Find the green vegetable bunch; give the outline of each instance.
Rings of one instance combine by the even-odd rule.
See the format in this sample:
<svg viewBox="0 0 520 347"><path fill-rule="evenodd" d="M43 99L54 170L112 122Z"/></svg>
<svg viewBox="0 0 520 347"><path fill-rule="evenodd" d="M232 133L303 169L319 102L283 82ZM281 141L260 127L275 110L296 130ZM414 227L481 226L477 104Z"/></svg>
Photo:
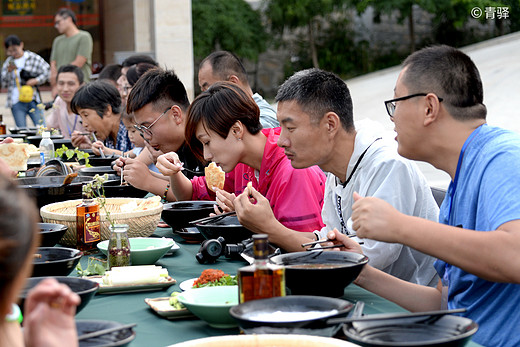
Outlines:
<svg viewBox="0 0 520 347"><path fill-rule="evenodd" d="M85 166L88 167L92 167L89 163L89 154L85 152L81 151L76 147L74 150L70 149L63 144L62 143L62 147L55 150L55 157L63 157L64 154L68 160L72 159L75 155L76 157L75 161L79 162L82 159L86 160L85 161Z"/></svg>
<svg viewBox="0 0 520 347"><path fill-rule="evenodd" d="M238 280L237 276L233 276L227 275L222 277L218 280L205 283L194 286L196 288L208 287L217 286L227 286L238 285Z"/></svg>
<svg viewBox="0 0 520 347"><path fill-rule="evenodd" d="M174 291L175 292L172 292L170 297L169 300L169 304L175 308L176 309L181 310L179 309L183 309L186 307L181 303L179 302L177 296L182 293L178 292Z"/></svg>
<svg viewBox="0 0 520 347"><path fill-rule="evenodd" d="M88 261L88 265L86 269L84 270L83 270L80 262L76 267L76 269L78 276L104 275L105 273L108 269L108 265L107 261L97 258L93 257L89 257Z"/></svg>

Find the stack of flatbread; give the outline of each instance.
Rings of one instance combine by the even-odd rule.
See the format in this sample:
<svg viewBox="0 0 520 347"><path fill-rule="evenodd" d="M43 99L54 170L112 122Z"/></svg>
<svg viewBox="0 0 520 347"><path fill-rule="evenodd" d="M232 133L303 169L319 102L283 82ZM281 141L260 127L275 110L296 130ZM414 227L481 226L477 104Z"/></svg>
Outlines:
<svg viewBox="0 0 520 347"><path fill-rule="evenodd" d="M27 161L30 156L29 145L24 143L8 143L6 144L0 144L0 158L7 162L12 171L27 171Z"/></svg>
<svg viewBox="0 0 520 347"><path fill-rule="evenodd" d="M207 186L210 190L215 191L215 188L223 189L225 181L225 172L218 166L212 161L205 169L205 178Z"/></svg>

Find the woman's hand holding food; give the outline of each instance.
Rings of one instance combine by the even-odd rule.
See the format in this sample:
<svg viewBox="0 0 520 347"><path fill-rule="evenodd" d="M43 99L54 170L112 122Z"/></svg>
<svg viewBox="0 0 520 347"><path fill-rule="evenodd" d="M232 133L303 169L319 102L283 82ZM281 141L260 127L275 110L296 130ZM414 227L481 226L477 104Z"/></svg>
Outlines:
<svg viewBox="0 0 520 347"><path fill-rule="evenodd" d="M157 160L156 166L161 173L166 176L171 176L176 174L180 172L183 166L183 165L178 156L175 152L168 152L170 153L163 154L158 157Z"/></svg>
<svg viewBox="0 0 520 347"><path fill-rule="evenodd" d="M90 140L87 135L84 135L84 133L78 131L74 131L71 135L71 142L74 147L84 148L89 147L91 147L92 144Z"/></svg>
<svg viewBox="0 0 520 347"><path fill-rule="evenodd" d="M234 193L229 193L222 189L221 189L216 188L216 199L217 205L215 205L215 210L217 214L219 214L223 212L229 212L234 210L234 201L236 197ZM221 210L222 208L222 212L218 210L219 206Z"/></svg>
<svg viewBox="0 0 520 347"><path fill-rule="evenodd" d="M277 222L275 218L268 199L266 198L253 187L250 186L234 199L234 207L238 218L241 224L252 231L260 234L265 228L266 223L273 220Z"/></svg>
<svg viewBox="0 0 520 347"><path fill-rule="evenodd" d="M81 300L79 296L75 293L66 285L58 283L55 279L44 279L34 289L30 291L25 303L24 331L25 342L26 346L78 346L76 327L74 318L76 311L76 307L80 304Z"/></svg>

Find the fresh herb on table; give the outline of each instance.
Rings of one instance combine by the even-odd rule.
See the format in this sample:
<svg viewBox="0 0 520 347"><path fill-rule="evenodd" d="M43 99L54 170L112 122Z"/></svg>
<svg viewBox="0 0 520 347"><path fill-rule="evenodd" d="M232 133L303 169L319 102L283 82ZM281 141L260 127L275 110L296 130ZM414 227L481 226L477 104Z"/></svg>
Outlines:
<svg viewBox="0 0 520 347"><path fill-rule="evenodd" d="M75 149L70 149L63 144L62 143L62 147L55 150L55 157L59 158L63 158L64 154L67 159L67 160L71 160L75 155L75 159L78 163L81 159L85 159L85 166L88 167L92 167L89 163L89 154L80 150L76 147Z"/></svg>
<svg viewBox="0 0 520 347"><path fill-rule="evenodd" d="M107 261L97 258L93 257L89 257L88 260L88 264L87 269L83 270L81 265L79 262L76 268L77 273L80 277L81 276L104 275L105 273L108 269L108 265Z"/></svg>

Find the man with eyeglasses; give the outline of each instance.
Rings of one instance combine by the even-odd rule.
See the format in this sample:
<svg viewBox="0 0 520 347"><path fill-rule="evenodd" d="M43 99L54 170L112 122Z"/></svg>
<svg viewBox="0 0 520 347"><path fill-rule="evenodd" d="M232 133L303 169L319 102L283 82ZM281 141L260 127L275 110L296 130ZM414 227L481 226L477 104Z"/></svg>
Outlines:
<svg viewBox="0 0 520 347"><path fill-rule="evenodd" d="M53 41L50 59L50 81L52 88L52 96L55 97L57 95L56 82L57 71L61 66L69 64L75 65L81 68L84 76L85 84L90 81L92 61L93 42L91 34L86 31L78 29L76 17L73 11L68 8L60 8L55 15L54 26L60 34Z"/></svg>
<svg viewBox="0 0 520 347"><path fill-rule="evenodd" d="M520 247L520 136L516 133L486 124L487 109L483 102L483 87L477 67L467 55L457 49L446 46L434 46L415 52L405 60L394 90L395 99L385 102L389 114L395 125L399 153L407 158L425 161L448 173L452 179L440 211L439 223L404 215L380 199L355 195L352 218L354 228L360 237L393 243L401 243L438 258L435 267L441 279L436 288L427 288L406 283L366 266L356 281L357 284L387 298L412 311L422 311L463 308L467 310L463 315L477 322L480 328L472 340L484 346L520 346L520 336L517 331L520 324L520 258L518 254ZM337 233L329 233L329 238L335 238L350 250L360 252L359 246Z"/></svg>
<svg viewBox="0 0 520 347"><path fill-rule="evenodd" d="M186 115L189 103L185 87L173 71L157 68L149 71L138 79L128 96L127 107L128 114L134 116L135 124L134 126L145 140L145 145L155 164L159 155L170 152L176 152L183 162L185 167L194 171L203 171L204 166L194 156L185 143L185 131ZM175 201L175 197L170 189L169 178L149 170L147 164L138 156L136 159L126 158L119 158L116 162L114 169L119 172L123 171L124 179L133 186L160 196L166 201ZM186 174L190 179L194 175L187 172Z"/></svg>
<svg viewBox="0 0 520 347"><path fill-rule="evenodd" d="M434 220L438 219L438 207L425 178L414 163L398 156L394 140L382 137L382 126L376 122L365 120L354 124L352 99L348 87L340 78L332 73L316 69L311 69L297 72L281 86L275 99L278 103L277 116L282 128L277 145L282 147L294 168L304 168L317 165L328 174L325 189L322 216L325 227L314 232L317 238L325 239L329 230L336 229L346 235L355 236L350 224L353 191L359 191L368 196L376 196L385 200L404 213ZM391 244L365 239L363 247L373 266L404 280L425 285L437 284L438 278L433 267L433 258L400 244ZM268 234L270 241L289 251L303 251L302 244L310 241L304 234L314 237L313 233L299 233L286 227L275 219L267 199L255 190L252 195L259 202L252 204L248 194L241 194L235 200L234 205L241 223L255 232Z"/></svg>

